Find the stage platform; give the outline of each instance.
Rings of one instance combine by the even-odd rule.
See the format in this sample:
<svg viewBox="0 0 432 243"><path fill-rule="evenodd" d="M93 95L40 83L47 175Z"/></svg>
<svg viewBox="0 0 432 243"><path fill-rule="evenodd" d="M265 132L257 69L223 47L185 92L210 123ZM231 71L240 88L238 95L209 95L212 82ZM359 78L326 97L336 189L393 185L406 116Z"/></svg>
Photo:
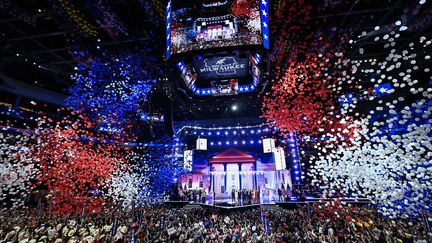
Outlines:
<svg viewBox="0 0 432 243"><path fill-rule="evenodd" d="M208 208L212 208L224 211L237 210L246 210L263 207L266 208L292 209L302 207L306 207L310 204L322 202L329 202L335 199L321 198L315 198L313 199L308 199L304 201L270 202L255 204L244 205L235 203L228 200L218 200L213 204L207 203L201 203L186 201L165 201L164 204L170 207L190 209ZM357 199L344 199L340 200L349 204L360 206L370 204L370 200L363 198Z"/></svg>

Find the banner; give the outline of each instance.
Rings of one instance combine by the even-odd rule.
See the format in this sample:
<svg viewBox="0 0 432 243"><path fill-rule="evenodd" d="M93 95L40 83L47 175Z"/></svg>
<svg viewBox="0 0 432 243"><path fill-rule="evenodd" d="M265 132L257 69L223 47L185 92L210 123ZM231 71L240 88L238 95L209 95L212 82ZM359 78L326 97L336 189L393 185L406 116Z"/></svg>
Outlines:
<svg viewBox="0 0 432 243"><path fill-rule="evenodd" d="M194 68L197 73L200 80L211 80L218 79L235 78L239 78L248 76L249 72L249 62L248 58L242 58L234 56L221 56L219 57L214 57L204 58L200 60L194 58L193 62Z"/></svg>
<svg viewBox="0 0 432 243"><path fill-rule="evenodd" d="M116 218L114 218L112 223L112 227L111 234L112 237L115 236L115 235L117 231L118 223L118 219Z"/></svg>

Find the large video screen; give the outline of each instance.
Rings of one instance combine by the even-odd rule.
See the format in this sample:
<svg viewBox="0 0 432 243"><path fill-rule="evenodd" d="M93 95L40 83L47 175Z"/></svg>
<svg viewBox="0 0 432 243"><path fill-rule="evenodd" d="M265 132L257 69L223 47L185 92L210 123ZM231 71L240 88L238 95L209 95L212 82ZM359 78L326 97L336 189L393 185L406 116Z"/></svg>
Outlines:
<svg viewBox="0 0 432 243"><path fill-rule="evenodd" d="M176 54L190 51L231 46L254 45L259 45L263 44L261 28L260 6L258 0L224 0L214 1L192 0L172 0L170 21L170 50L171 54Z"/></svg>
<svg viewBox="0 0 432 243"><path fill-rule="evenodd" d="M211 87L213 97L214 96L219 96L234 95L238 94L238 80L236 79L230 79L228 80L215 80L211 82Z"/></svg>
<svg viewBox="0 0 432 243"><path fill-rule="evenodd" d="M249 62L247 57L242 58L238 56L234 55L232 56L223 56L194 58L193 63L194 68L196 71L199 79L202 80L222 79L231 78L239 78L247 76L248 72Z"/></svg>

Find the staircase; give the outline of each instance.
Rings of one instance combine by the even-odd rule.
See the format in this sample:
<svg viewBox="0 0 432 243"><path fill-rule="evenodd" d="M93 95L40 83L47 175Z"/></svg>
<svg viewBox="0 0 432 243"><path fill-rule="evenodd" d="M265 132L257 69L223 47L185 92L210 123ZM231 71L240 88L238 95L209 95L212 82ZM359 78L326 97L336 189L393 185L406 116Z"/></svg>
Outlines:
<svg viewBox="0 0 432 243"><path fill-rule="evenodd" d="M264 209L271 210L279 210L282 209L278 206L280 205L275 204L263 204L260 206Z"/></svg>
<svg viewBox="0 0 432 243"><path fill-rule="evenodd" d="M201 205L199 204L194 203L190 203L186 205L182 208L187 210L196 209L201 209Z"/></svg>

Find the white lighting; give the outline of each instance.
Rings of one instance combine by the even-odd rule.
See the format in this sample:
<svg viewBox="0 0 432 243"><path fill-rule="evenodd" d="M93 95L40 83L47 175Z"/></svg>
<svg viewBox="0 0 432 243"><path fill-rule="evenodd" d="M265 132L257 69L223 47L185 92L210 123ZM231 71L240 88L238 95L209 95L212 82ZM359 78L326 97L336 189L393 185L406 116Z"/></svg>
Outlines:
<svg viewBox="0 0 432 243"><path fill-rule="evenodd" d="M234 111L236 111L238 108L238 106L236 105L234 105L230 108Z"/></svg>

